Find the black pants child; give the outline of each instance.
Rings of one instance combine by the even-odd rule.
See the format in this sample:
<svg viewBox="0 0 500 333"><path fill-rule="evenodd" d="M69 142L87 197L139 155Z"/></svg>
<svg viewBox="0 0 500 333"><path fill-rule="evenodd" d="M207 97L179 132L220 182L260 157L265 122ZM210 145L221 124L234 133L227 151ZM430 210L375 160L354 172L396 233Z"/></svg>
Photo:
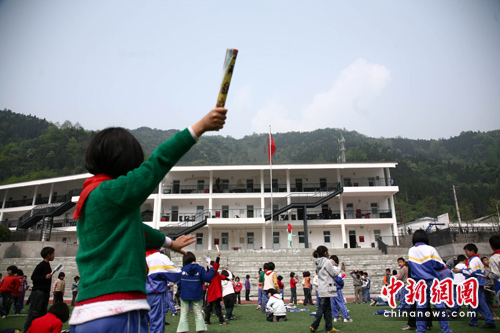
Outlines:
<svg viewBox="0 0 500 333"><path fill-rule="evenodd" d="M219 319L219 323L223 323L224 321L224 316L223 318L220 302L221 302L221 298L219 298L211 303L210 301L205 309L205 321L206 323L210 323L210 317L212 313L212 312L214 308L216 314Z"/></svg>
<svg viewBox="0 0 500 333"><path fill-rule="evenodd" d="M250 289L246 289L245 292L245 301L250 301Z"/></svg>

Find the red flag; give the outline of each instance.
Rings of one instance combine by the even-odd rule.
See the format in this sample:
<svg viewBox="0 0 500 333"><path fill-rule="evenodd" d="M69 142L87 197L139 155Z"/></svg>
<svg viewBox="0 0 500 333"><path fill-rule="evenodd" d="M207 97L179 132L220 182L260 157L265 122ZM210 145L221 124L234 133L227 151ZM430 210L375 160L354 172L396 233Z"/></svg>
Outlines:
<svg viewBox="0 0 500 333"><path fill-rule="evenodd" d="M271 164L273 163L272 161L272 157L275 152L276 148L274 141L271 134L270 133L269 150L269 159Z"/></svg>

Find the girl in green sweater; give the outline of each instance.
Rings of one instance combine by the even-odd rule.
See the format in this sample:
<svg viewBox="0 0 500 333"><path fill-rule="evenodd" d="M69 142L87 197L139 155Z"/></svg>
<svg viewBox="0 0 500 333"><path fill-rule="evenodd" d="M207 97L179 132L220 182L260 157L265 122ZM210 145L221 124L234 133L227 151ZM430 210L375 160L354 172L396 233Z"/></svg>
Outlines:
<svg viewBox="0 0 500 333"><path fill-rule="evenodd" d="M79 292L76 304L69 323L72 333L89 332L148 332L148 306L145 287L147 272L145 257L146 244L153 247L166 247L183 254L182 248L194 242L194 236L182 236L173 241L159 231L144 224L141 218L140 207L162 180L166 174L177 162L196 142L205 131L216 131L222 128L225 122L227 109L215 108L192 126L178 133L160 145L145 162L141 145L129 132L122 128L109 128L97 133L90 143L86 155L86 169L95 176L86 180L73 217L77 220L77 233L79 240L79 248L76 258L80 275Z"/></svg>

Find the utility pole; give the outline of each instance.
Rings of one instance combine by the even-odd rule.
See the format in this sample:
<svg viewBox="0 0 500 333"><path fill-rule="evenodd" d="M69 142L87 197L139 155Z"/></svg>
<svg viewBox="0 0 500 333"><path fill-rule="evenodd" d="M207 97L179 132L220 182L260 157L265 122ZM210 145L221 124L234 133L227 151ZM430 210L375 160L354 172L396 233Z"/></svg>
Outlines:
<svg viewBox="0 0 500 333"><path fill-rule="evenodd" d="M461 220L461 218L459 208L456 192L456 188L455 185L453 185L453 189L455 202L458 218L459 227L460 233L462 233Z"/></svg>

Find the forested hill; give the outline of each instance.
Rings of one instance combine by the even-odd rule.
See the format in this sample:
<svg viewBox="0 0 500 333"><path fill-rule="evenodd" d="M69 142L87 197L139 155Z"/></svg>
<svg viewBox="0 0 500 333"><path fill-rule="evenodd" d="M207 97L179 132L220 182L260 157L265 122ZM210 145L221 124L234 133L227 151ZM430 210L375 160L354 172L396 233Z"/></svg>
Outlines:
<svg viewBox="0 0 500 333"><path fill-rule="evenodd" d="M371 138L353 131L327 128L308 132L275 133L273 137L277 149L274 158L274 164L303 163L335 163L339 154L338 140L342 134L345 140L347 162L366 162L397 161L399 166L390 173L400 186L400 192L396 197L396 208L399 214L398 219L406 221L423 216L435 216L448 212L453 220L456 216L452 188L453 184L459 187L458 196L462 218L468 220L495 213L495 206L500 198L500 130L485 132L464 132L454 138L434 140L413 140L401 138ZM85 173L84 162L85 150L92 132L84 129L77 123L65 122L61 125L31 116L17 114L9 110L2 110L0 114L0 183L2 184L81 173ZM215 135L205 135L181 161L178 165L263 164L267 164L267 134L253 134L240 139ZM175 134L178 130L161 130L142 127L131 131L141 143L147 155L160 143Z"/></svg>

